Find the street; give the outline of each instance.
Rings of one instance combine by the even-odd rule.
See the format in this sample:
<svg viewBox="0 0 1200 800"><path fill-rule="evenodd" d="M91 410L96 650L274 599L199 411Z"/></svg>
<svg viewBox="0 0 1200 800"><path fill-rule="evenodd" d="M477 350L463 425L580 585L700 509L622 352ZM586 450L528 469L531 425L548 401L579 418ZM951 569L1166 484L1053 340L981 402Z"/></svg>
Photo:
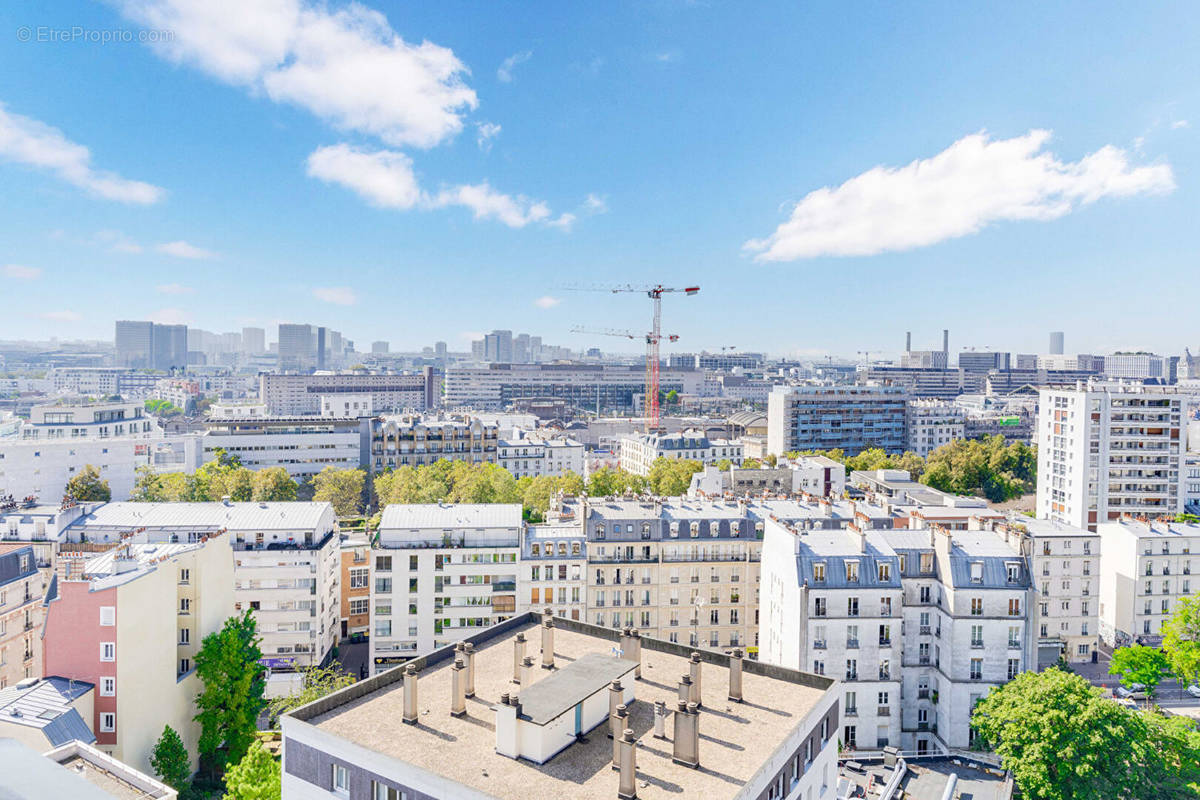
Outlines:
<svg viewBox="0 0 1200 800"><path fill-rule="evenodd" d="M1200 715L1200 699L1187 694L1184 685L1169 676L1155 689L1154 700L1160 707L1193 716ZM1072 669L1078 674L1090 681L1093 685L1105 688L1111 691L1120 685L1119 677L1108 673L1112 650L1101 645L1098 663L1072 664Z"/></svg>

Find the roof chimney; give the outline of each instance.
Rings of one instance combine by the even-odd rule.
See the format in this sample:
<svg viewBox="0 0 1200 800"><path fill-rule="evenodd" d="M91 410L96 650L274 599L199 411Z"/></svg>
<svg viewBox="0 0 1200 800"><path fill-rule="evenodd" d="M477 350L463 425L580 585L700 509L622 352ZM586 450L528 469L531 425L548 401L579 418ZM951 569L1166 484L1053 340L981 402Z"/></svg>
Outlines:
<svg viewBox="0 0 1200 800"><path fill-rule="evenodd" d="M466 657L467 679L465 693L466 697L475 697L475 658L476 654L474 644L467 642L464 648Z"/></svg>
<svg viewBox="0 0 1200 800"><path fill-rule="evenodd" d="M742 689L743 659L743 651L735 648L729 659L729 690L728 699L739 703L743 701Z"/></svg>
<svg viewBox="0 0 1200 800"><path fill-rule="evenodd" d="M623 800L636 800L636 762L635 758L636 744L632 729L625 729L620 740L619 775L618 799Z"/></svg>
<svg viewBox="0 0 1200 800"><path fill-rule="evenodd" d="M628 710L626 704L619 704L610 719L610 723L612 730L613 748L612 769L620 769L620 758L622 733L626 730L626 725L628 722Z"/></svg>
<svg viewBox="0 0 1200 800"><path fill-rule="evenodd" d="M513 681L517 683L521 683L522 675L522 664L525 659L526 643L526 639L523 633L518 633L515 638L514 643Z"/></svg>
<svg viewBox="0 0 1200 800"><path fill-rule="evenodd" d="M407 724L414 725L418 723L418 716L417 671L415 665L409 663L405 668L403 682L403 714L402 721Z"/></svg>
<svg viewBox="0 0 1200 800"><path fill-rule="evenodd" d="M623 660L636 661L635 678L641 678L641 639L640 634L636 628L625 628L622 634L620 645Z"/></svg>
<svg viewBox="0 0 1200 800"><path fill-rule="evenodd" d="M691 685L689 697L689 702L700 706L702 705L701 692L701 671L702 667L701 656L699 652L693 652L689 663L690 681Z"/></svg>
<svg viewBox="0 0 1200 800"><path fill-rule="evenodd" d="M666 739L665 732L665 722L668 712L665 701L655 701L654 708L654 737L658 739Z"/></svg>
<svg viewBox="0 0 1200 800"><path fill-rule="evenodd" d="M686 703L679 700L674 718L675 718L672 762L694 768L699 766L698 750L699 742L698 717L698 707L693 703Z"/></svg>
<svg viewBox="0 0 1200 800"><path fill-rule="evenodd" d="M452 669L452 700L451 715L455 717L461 717L466 715L465 698L466 676L466 666L461 656L456 656L454 665Z"/></svg>
<svg viewBox="0 0 1200 800"><path fill-rule="evenodd" d="M551 609L547 607L544 614L541 633L542 665L543 669L554 669L554 623Z"/></svg>
<svg viewBox="0 0 1200 800"><path fill-rule="evenodd" d="M618 679L611 682L609 688L609 710L610 728L608 734L608 738L616 738L624 727L617 727L615 720L618 707L622 704L624 692L621 682Z"/></svg>
<svg viewBox="0 0 1200 800"><path fill-rule="evenodd" d="M519 705L515 696L505 692L501 696L499 705L494 707L496 714L496 753L515 759L519 757L517 729L517 718L519 714Z"/></svg>
<svg viewBox="0 0 1200 800"><path fill-rule="evenodd" d="M520 678L518 682L524 687L530 686L533 681L532 673L533 661L532 657L525 656L522 661Z"/></svg>
<svg viewBox="0 0 1200 800"><path fill-rule="evenodd" d="M678 690L678 701L681 703L688 703L691 696L691 680L690 675L682 675L679 681Z"/></svg>

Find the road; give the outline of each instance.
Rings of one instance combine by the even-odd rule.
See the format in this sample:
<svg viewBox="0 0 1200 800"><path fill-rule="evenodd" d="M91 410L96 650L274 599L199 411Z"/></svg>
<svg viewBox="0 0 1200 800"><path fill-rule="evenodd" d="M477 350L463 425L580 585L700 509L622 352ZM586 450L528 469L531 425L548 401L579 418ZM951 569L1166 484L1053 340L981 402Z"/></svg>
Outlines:
<svg viewBox="0 0 1200 800"><path fill-rule="evenodd" d="M1193 697L1186 693L1185 686L1173 678L1167 678L1157 687L1154 698L1156 703L1162 708L1182 712L1186 711L1191 717L1200 714L1200 698ZM1120 685L1119 677L1108 674L1111 650L1101 646L1098 663L1073 664L1072 668L1075 672L1090 681L1093 685L1112 690Z"/></svg>

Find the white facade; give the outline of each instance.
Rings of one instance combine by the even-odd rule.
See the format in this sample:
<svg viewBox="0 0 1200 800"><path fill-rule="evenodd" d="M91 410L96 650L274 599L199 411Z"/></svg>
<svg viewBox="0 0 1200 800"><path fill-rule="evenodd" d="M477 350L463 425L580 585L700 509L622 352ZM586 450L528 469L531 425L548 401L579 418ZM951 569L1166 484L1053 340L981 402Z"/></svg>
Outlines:
<svg viewBox="0 0 1200 800"><path fill-rule="evenodd" d="M644 476L648 475L653 464L658 458L692 460L708 466L726 459L736 466L743 460L743 447L740 441L708 438L702 431L688 430L675 434L641 434L623 437L620 441L620 467L634 474Z"/></svg>
<svg viewBox="0 0 1200 800"><path fill-rule="evenodd" d="M1100 584L1100 616L1101 636L1109 645L1122 645L1137 642L1153 646L1161 645L1162 627L1183 598L1192 596L1197 588L1192 572L1200 567L1200 525L1184 523L1124 519L1103 523L1097 527L1103 553Z"/></svg>
<svg viewBox="0 0 1200 800"><path fill-rule="evenodd" d="M938 448L965 436L965 415L954 403L935 399L913 399L908 402L906 422L907 449L923 457Z"/></svg>
<svg viewBox="0 0 1200 800"><path fill-rule="evenodd" d="M519 588L527 594L528 608L535 611L550 608L556 616L586 621L587 602L586 557L586 540L579 525L550 524L526 525L523 531L519 571Z"/></svg>
<svg viewBox="0 0 1200 800"><path fill-rule="evenodd" d="M497 463L516 477L561 476L568 472L583 476L584 470L584 447L582 443L568 437L536 432L528 432L516 429L512 437L499 440L497 446Z"/></svg>
<svg viewBox="0 0 1200 800"><path fill-rule="evenodd" d="M1185 497L1182 485L1186 431L1187 396L1170 389L1113 383L1091 382L1071 390L1042 389L1035 440L1038 446L1037 516L1093 530L1098 523L1118 519L1125 512L1144 516L1182 513Z"/></svg>
<svg viewBox="0 0 1200 800"><path fill-rule="evenodd" d="M210 420L207 424L208 431L204 439L204 461L214 460L218 448L239 458L243 466L254 470L281 466L295 479L302 481L315 475L328 466L340 469L356 469L362 465L368 422L353 418L315 417L268 417L260 419L228 419Z"/></svg>
<svg viewBox="0 0 1200 800"><path fill-rule="evenodd" d="M528 609L518 585L522 516L520 504L388 505L383 511L377 546L371 551L373 584L371 593L372 625L369 656L375 671L453 642Z"/></svg>
<svg viewBox="0 0 1200 800"><path fill-rule="evenodd" d="M320 399L320 415L326 417L334 417L353 418L369 416L373 416L373 399L370 393L345 393L332 395L322 395Z"/></svg>

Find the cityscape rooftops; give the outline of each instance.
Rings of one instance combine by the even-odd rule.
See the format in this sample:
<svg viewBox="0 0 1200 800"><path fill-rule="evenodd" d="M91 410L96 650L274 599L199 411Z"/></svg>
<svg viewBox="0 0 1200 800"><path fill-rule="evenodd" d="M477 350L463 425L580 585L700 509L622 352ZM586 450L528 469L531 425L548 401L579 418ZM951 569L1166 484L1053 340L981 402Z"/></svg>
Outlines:
<svg viewBox="0 0 1200 800"><path fill-rule="evenodd" d="M571 700L602 685L611 675L593 676L592 665L610 665L636 699L627 700L627 725L640 740L636 749L638 797L644 800L679 797L735 797L790 743L797 741L831 702L832 679L749 661L743 662L743 703L729 702L729 657L714 651L702 651L699 769L672 762L672 745L652 738L656 700L676 708L680 676L689 673L691 649L648 638L641 638L642 678L627 674L634 664L615 651L621 632L570 620L554 619L553 636L554 671L534 668L533 683L519 686L513 682L514 637L520 632L536 646L538 614L526 614L467 639L475 646L474 697L465 701L466 715L451 716L453 651L451 646L410 662L417 667L417 725L403 724L402 666L294 711L283 719L285 747L308 726L431 775L451 795L456 784L490 797L523 800L530 797L613 798L619 778L611 768L613 745L606 735L607 713L598 729L566 737L565 746L543 764L501 755L497 722L506 706L501 695L518 695L518 724L536 724L530 717L561 711L571 717ZM825 736L835 735L835 718ZM569 671L581 673L564 681Z"/></svg>
<svg viewBox="0 0 1200 800"><path fill-rule="evenodd" d="M79 711L72 706L73 702L94 689L93 684L59 677L48 677L41 679L28 679L0 691L0 737L6 736L4 726L14 725L41 730L50 746L55 747L77 739L91 744L95 738Z"/></svg>
<svg viewBox="0 0 1200 800"><path fill-rule="evenodd" d="M433 504L392 504L384 507L379 530L396 529L427 529L452 530L494 528L520 528L522 524L522 508L520 504L458 504L437 503Z"/></svg>
<svg viewBox="0 0 1200 800"><path fill-rule="evenodd" d="M332 528L333 518L331 505L326 502L214 502L173 502L165 503L111 502L96 507L71 525L72 529L85 531L95 528L177 528L184 531L215 531L223 529L233 531L314 530L326 523Z"/></svg>
<svg viewBox="0 0 1200 800"><path fill-rule="evenodd" d="M178 796L176 791L93 747L80 741L70 741L42 755L14 739L0 738L0 774L4 775L4 800L44 800L48 798L70 798L74 800L173 800Z"/></svg>

